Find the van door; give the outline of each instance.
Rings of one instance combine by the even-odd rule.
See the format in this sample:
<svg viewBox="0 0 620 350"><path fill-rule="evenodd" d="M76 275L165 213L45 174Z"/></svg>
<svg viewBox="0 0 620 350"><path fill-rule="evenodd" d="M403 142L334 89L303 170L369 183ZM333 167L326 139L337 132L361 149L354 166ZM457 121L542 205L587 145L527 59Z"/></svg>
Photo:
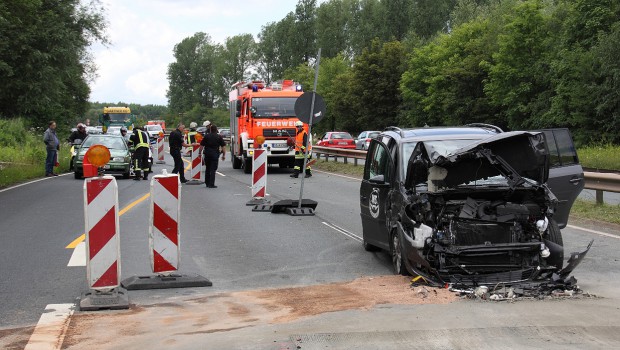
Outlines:
<svg viewBox="0 0 620 350"><path fill-rule="evenodd" d="M558 199L558 205L554 218L560 228L564 228L567 224L570 210L575 200L585 185L585 181L582 166L580 165L570 132L567 128L541 130L545 135L550 155L550 162L548 186Z"/></svg>
<svg viewBox="0 0 620 350"><path fill-rule="evenodd" d="M386 145L376 140L372 140L367 155L365 164L364 175L360 188L360 206L364 240L373 245L385 249L389 249L389 241L388 230L386 226L386 209L389 204L389 200L388 196L394 174L393 170L394 168L390 153Z"/></svg>

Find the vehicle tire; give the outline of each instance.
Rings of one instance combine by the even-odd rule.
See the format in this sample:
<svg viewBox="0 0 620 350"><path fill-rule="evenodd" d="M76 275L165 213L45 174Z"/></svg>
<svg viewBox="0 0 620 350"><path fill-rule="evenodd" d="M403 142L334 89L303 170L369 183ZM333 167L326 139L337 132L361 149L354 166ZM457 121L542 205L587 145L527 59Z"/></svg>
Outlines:
<svg viewBox="0 0 620 350"><path fill-rule="evenodd" d="M74 174L74 178L77 179L81 179L83 175L81 172L75 171Z"/></svg>
<svg viewBox="0 0 620 350"><path fill-rule="evenodd" d="M362 243L365 251L370 252L376 252L381 250L382 249L378 247L369 243L368 243L364 238Z"/></svg>
<svg viewBox="0 0 620 350"><path fill-rule="evenodd" d="M548 230L548 240L551 242L563 247L563 240L562 236L561 231L555 220L551 219L549 223ZM563 267L564 255L563 249L561 252L554 254L546 259L548 264L553 265L560 269Z"/></svg>
<svg viewBox="0 0 620 350"><path fill-rule="evenodd" d="M240 159L234 155L234 154L232 151L232 147L231 145L230 154L231 160L233 169L240 169L242 165L241 159Z"/></svg>
<svg viewBox="0 0 620 350"><path fill-rule="evenodd" d="M243 160L243 169L245 174L249 174L252 173L252 159L248 157L244 157Z"/></svg>
<svg viewBox="0 0 620 350"><path fill-rule="evenodd" d="M402 253L402 248L400 240L400 236L396 230L394 230L391 237L390 246L390 254L392 258L393 269L395 274L400 275L408 275L405 265L404 260Z"/></svg>

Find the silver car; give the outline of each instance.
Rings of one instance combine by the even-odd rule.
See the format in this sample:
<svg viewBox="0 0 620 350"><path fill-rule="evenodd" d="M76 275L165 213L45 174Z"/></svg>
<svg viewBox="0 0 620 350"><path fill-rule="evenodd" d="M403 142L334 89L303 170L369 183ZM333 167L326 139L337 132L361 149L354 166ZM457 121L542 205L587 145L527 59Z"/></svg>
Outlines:
<svg viewBox="0 0 620 350"><path fill-rule="evenodd" d="M363 131L363 132L359 134L357 138L355 140L355 145L357 150L367 150L370 143L370 140L377 137L382 132L378 131Z"/></svg>

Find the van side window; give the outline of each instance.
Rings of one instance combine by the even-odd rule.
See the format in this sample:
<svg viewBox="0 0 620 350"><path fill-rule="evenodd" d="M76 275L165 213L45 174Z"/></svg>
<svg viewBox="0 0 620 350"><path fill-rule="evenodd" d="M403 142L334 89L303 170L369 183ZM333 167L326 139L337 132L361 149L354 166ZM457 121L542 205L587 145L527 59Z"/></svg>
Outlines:
<svg viewBox="0 0 620 350"><path fill-rule="evenodd" d="M570 133L568 129L548 129L546 130L541 130L544 132L550 154L550 167L566 166L570 165L579 164L577 155Z"/></svg>
<svg viewBox="0 0 620 350"><path fill-rule="evenodd" d="M386 148L381 144L377 142L373 142L373 146L371 146L370 152L372 152L370 157L368 159L369 161L366 165L364 179L369 179L380 175L384 176L385 181L389 181L391 178L390 163L391 165L390 156Z"/></svg>

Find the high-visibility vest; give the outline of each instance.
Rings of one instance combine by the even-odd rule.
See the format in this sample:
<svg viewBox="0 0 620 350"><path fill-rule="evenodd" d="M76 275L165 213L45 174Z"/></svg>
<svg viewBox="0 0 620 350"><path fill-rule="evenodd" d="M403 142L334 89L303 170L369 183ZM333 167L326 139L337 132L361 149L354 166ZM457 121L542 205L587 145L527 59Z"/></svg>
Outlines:
<svg viewBox="0 0 620 350"><path fill-rule="evenodd" d="M139 139L139 143L136 145L135 146L136 149L142 147L149 147L149 144L144 140L143 135L144 132L140 130L139 129L137 134Z"/></svg>
<svg viewBox="0 0 620 350"><path fill-rule="evenodd" d="M188 143L190 144L195 143L195 135L198 133L195 131L191 131L187 133L188 140L187 144Z"/></svg>
<svg viewBox="0 0 620 350"><path fill-rule="evenodd" d="M304 153L305 151L306 146L308 147L308 153L310 153L312 146L310 141L308 137L307 138L307 145L305 145L304 146L303 140L305 135L307 135L306 131L304 130L303 130L297 134L296 137L296 142L295 147L296 151L300 153Z"/></svg>

